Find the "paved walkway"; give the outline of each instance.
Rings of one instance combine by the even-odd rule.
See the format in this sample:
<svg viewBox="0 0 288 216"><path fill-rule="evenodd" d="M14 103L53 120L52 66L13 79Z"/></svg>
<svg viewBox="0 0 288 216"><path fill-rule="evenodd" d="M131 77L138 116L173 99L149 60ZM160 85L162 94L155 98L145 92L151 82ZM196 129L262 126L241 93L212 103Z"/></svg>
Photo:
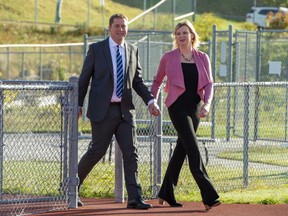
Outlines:
<svg viewBox="0 0 288 216"><path fill-rule="evenodd" d="M39 214L37 216L79 216L90 216L94 215L109 216L154 216L210 216L288 216L288 204L274 205L234 204L223 204L208 211L205 210L202 203L188 202L181 202L185 206L181 208L173 208L166 205L163 206L158 204L156 199L147 201L149 203L153 205L154 207L148 210L144 210L126 209L126 203L115 203L113 199L80 199L84 201L85 205L84 207L80 207L76 209L71 209L63 211L55 211L47 213Z"/></svg>

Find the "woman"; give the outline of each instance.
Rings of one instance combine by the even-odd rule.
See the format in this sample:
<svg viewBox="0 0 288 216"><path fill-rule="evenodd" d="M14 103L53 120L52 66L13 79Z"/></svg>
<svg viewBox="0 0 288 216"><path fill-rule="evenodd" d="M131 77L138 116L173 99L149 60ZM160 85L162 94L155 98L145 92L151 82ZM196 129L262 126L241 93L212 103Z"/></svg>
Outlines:
<svg viewBox="0 0 288 216"><path fill-rule="evenodd" d="M160 205L166 202L172 207L182 207L182 204L176 202L173 187L177 185L179 174L186 155L188 156L190 170L201 192L202 200L206 210L210 209L221 204L219 197L209 178L202 161L197 142L196 133L200 120L208 115L213 95L213 80L211 72L211 65L208 55L198 50L199 42L199 37L190 21L184 20L176 25L173 35L174 49L164 54L161 59L152 87L151 92L157 100L165 75L167 79L165 90L168 94L164 104L167 106L169 115L178 135L178 140L176 146L169 164L162 184L158 195Z"/></svg>

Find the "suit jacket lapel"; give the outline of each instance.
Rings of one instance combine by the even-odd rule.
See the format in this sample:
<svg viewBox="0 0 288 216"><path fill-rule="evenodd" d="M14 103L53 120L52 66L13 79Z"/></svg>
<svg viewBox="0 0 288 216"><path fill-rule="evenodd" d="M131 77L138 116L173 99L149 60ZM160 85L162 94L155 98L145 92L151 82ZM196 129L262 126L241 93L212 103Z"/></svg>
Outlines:
<svg viewBox="0 0 288 216"><path fill-rule="evenodd" d="M125 42L124 44L125 46L125 56L126 54L125 59L126 59L125 66L125 81L127 76L129 64L131 56L131 50L129 45Z"/></svg>
<svg viewBox="0 0 288 216"><path fill-rule="evenodd" d="M107 38L104 42L103 51L105 58L107 62L107 66L109 67L110 75L111 73L112 77L114 77L113 74L113 66L111 54L109 44L109 38Z"/></svg>

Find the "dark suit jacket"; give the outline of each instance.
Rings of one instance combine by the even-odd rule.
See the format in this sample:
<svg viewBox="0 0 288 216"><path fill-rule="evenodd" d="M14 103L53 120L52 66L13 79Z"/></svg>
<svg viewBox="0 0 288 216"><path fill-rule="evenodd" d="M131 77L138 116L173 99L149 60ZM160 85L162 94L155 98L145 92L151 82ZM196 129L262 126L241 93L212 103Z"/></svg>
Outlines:
<svg viewBox="0 0 288 216"><path fill-rule="evenodd" d="M88 104L87 117L93 121L100 122L105 116L111 100L113 91L113 68L111 55L109 45L109 37L103 41L91 44L84 62L81 74L79 78L79 106L83 106L84 99L87 92L90 80L92 78ZM147 87L144 83L142 77L138 51L137 47L129 43L125 42L126 63L124 83L124 91L122 97L121 105L122 115L124 119L130 121L135 114L135 108L132 101L132 87L146 104L153 98Z"/></svg>

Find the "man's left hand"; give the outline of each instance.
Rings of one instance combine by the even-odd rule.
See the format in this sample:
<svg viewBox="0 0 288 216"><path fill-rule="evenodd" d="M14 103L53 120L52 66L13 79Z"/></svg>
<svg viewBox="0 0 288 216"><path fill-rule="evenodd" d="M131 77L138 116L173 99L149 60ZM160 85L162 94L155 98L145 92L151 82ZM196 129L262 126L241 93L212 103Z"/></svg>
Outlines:
<svg viewBox="0 0 288 216"><path fill-rule="evenodd" d="M148 108L151 115L155 116L159 116L160 115L160 111L159 106L155 103L153 103L149 105Z"/></svg>

